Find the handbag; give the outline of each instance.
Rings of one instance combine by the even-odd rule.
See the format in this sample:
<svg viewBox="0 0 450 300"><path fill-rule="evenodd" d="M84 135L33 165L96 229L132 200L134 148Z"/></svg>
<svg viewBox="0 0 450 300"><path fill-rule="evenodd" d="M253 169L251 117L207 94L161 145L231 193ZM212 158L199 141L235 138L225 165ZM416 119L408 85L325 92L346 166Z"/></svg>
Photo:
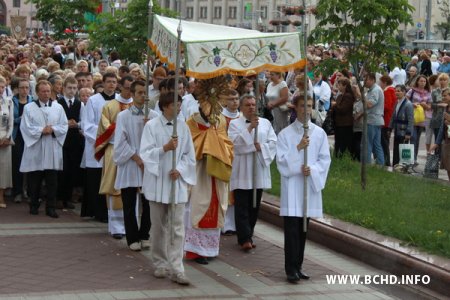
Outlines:
<svg viewBox="0 0 450 300"><path fill-rule="evenodd" d="M417 105L414 109L414 124L416 125L424 122L425 120L425 113L423 107L421 105Z"/></svg>
<svg viewBox="0 0 450 300"><path fill-rule="evenodd" d="M427 154L427 157L425 165L423 177L428 178L438 179L439 171L439 164L440 156L438 152L436 151L437 152Z"/></svg>
<svg viewBox="0 0 450 300"><path fill-rule="evenodd" d="M334 117L331 109L327 114L325 119L323 122L322 127L326 134L329 135L333 135L335 134L335 130Z"/></svg>
<svg viewBox="0 0 450 300"><path fill-rule="evenodd" d="M289 110L289 108L287 104L283 104L279 106L278 106L281 112L285 112Z"/></svg>
<svg viewBox="0 0 450 300"><path fill-rule="evenodd" d="M409 144L399 144L399 164L405 164L410 165L414 164L414 144L413 144L407 143Z"/></svg>

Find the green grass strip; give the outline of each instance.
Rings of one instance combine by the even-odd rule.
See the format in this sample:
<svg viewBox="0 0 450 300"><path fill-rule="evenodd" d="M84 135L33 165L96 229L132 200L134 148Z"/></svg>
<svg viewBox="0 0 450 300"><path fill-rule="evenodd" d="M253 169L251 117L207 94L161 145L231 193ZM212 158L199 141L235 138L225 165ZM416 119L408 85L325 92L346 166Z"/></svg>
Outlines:
<svg viewBox="0 0 450 300"><path fill-rule="evenodd" d="M375 231L383 235L394 237L403 241L405 246L416 246L430 253L441 255L450 258L450 186L441 182L386 171L376 167L368 167L366 192L361 189L360 180L360 165L347 157L341 159L333 159L326 186L323 193L324 212L331 216ZM280 177L275 162L271 165L272 177L272 188L266 192L275 195L280 195Z"/></svg>

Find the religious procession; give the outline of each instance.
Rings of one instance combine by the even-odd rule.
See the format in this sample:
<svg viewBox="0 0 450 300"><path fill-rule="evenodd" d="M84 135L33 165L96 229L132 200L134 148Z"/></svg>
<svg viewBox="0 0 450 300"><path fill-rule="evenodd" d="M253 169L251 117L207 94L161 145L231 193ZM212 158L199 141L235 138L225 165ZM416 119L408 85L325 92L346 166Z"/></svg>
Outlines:
<svg viewBox="0 0 450 300"><path fill-rule="evenodd" d="M0 158L0 207L6 214L10 206L28 200L30 217L44 213L56 220L61 209L70 210L81 204L80 217L108 224L108 233L115 239L125 239L130 251L150 251L154 278L167 278L181 285L189 285L190 281L185 272L184 260L190 260L203 265L212 264L219 254L221 236L232 236L243 253L258 250L253 238L263 192L272 186L270 165L274 162L281 177L280 214L284 221L284 268L287 281L294 284L310 278L303 266L306 237L309 219L323 217L322 198L332 157L339 159L347 153L353 160L371 162L387 167L396 167L402 158L399 147L410 140L413 146L412 164L416 164L421 133L425 132L427 152L433 152L443 145L438 159L450 178L450 134L447 129L450 124L449 55L445 53L433 53L429 50L407 54L412 60L384 73L364 73L362 83L366 89L368 136L368 154L362 153L363 108L362 97L351 66L326 76L315 68L328 59L342 60L347 50L343 47L311 45L301 50L302 36L297 33L267 34L236 28L223 31L221 26L195 23L154 15L153 28L146 63L125 63L117 51L91 50L88 39L80 39L74 44L49 37L31 38L22 41L6 36L0 37L0 93L1 97ZM334 146L330 147L328 138L334 134Z"/></svg>

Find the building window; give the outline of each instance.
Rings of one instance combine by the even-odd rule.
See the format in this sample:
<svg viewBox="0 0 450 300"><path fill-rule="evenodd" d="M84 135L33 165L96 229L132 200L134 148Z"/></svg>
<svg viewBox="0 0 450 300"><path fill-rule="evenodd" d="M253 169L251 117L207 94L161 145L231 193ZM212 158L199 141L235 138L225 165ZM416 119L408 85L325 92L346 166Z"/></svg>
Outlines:
<svg viewBox="0 0 450 300"><path fill-rule="evenodd" d="M233 6L234 7L229 7L228 16L229 19L236 19L237 7Z"/></svg>
<svg viewBox="0 0 450 300"><path fill-rule="evenodd" d="M20 0L13 0L13 7L16 8L20 8L21 5Z"/></svg>
<svg viewBox="0 0 450 300"><path fill-rule="evenodd" d="M205 19L207 18L207 7L200 7L200 18Z"/></svg>
<svg viewBox="0 0 450 300"><path fill-rule="evenodd" d="M214 7L214 18L217 19L221 19L222 17L222 7Z"/></svg>
<svg viewBox="0 0 450 300"><path fill-rule="evenodd" d="M193 12L194 8L192 7L187 7L187 19L193 19Z"/></svg>
<svg viewBox="0 0 450 300"><path fill-rule="evenodd" d="M261 10L262 10L261 14L261 18L263 19L267 19L267 17L268 7L266 6L261 6Z"/></svg>

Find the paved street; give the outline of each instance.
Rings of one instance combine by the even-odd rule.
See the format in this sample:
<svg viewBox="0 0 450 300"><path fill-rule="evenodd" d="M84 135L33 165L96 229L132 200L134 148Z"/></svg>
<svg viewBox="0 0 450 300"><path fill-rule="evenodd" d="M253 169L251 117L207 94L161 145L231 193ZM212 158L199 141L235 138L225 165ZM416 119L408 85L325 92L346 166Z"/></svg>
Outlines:
<svg viewBox="0 0 450 300"><path fill-rule="evenodd" d="M19 204L9 203L8 209L0 211L0 299L211 299L335 299L415 299L424 299L417 294L395 288L386 289L379 286L351 285L327 285L325 275L342 274L383 274L383 272L336 253L311 242L307 243L305 269L313 278L308 281L302 281L297 285L286 283L283 267L283 235L281 229L260 221L256 229L256 240L257 248L249 253L242 252L237 247L235 237L222 237L220 256L205 266L190 262L186 262L186 271L193 284L187 288L173 283L167 279L155 279L152 275L152 269L148 251L136 253L127 249L124 240L116 241L106 234L107 228L105 224L80 219L74 212L62 211L58 220L51 220L42 213L37 216L29 216L26 203Z"/></svg>

